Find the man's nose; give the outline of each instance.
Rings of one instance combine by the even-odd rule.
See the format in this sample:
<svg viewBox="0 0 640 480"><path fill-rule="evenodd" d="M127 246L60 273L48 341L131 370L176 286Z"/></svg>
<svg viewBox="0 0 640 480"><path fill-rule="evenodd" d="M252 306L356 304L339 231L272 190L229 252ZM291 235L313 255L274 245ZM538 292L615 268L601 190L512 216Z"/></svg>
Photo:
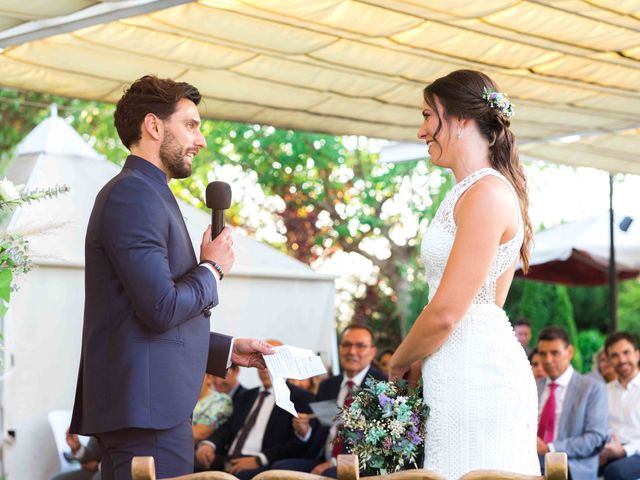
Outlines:
<svg viewBox="0 0 640 480"><path fill-rule="evenodd" d="M200 148L205 148L206 146L206 140L203 135L201 131L198 131L196 136L195 145Z"/></svg>

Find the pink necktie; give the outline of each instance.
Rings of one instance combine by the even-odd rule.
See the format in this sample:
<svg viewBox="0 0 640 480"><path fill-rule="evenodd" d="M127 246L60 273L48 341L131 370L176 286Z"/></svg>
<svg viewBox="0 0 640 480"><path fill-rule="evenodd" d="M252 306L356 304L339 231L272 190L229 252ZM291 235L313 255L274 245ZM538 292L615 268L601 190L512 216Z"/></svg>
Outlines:
<svg viewBox="0 0 640 480"><path fill-rule="evenodd" d="M544 406L540 416L537 435L545 442L548 443L553 441L555 430L555 416L556 406L555 391L558 386L556 383L552 383L548 386L550 387L549 396Z"/></svg>

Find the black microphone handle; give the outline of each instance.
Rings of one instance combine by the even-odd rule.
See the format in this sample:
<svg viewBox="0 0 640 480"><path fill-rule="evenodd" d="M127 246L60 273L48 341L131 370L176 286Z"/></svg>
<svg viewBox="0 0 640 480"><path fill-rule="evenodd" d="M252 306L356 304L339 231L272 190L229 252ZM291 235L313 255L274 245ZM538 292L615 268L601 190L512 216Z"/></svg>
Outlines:
<svg viewBox="0 0 640 480"><path fill-rule="evenodd" d="M225 227L225 210L216 209L212 209L212 225L211 236L212 240L216 238Z"/></svg>

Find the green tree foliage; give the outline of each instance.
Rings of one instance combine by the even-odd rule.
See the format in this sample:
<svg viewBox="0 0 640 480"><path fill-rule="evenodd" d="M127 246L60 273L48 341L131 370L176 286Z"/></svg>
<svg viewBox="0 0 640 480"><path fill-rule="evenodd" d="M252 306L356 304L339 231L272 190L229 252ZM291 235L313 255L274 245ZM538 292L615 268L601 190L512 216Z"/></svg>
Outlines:
<svg viewBox="0 0 640 480"><path fill-rule="evenodd" d="M51 104L57 104L59 116L66 118L72 125L98 153L102 154L115 163L122 164L127 154L119 139L113 123L113 113L115 106L98 102L74 99L42 93L0 88L0 172L4 172L14 156L14 149L21 140L43 120L51 114Z"/></svg>
<svg viewBox="0 0 640 480"><path fill-rule="evenodd" d="M618 330L624 330L631 331L640 337L640 281L636 280L629 280L620 283L619 287L618 304Z"/></svg>
<svg viewBox="0 0 640 480"><path fill-rule="evenodd" d="M574 309L574 316L577 328L581 331L584 330L594 329L604 333L608 331L610 325L609 290L607 286L600 286L596 287L567 287L568 292Z"/></svg>
<svg viewBox="0 0 640 480"><path fill-rule="evenodd" d="M593 355L604 345L605 336L600 331L593 329L579 331L577 345L582 357L583 362L582 371L586 372L591 370L593 366Z"/></svg>
<svg viewBox="0 0 640 480"><path fill-rule="evenodd" d="M538 333L546 326L553 325L564 327L568 332L575 351L572 363L577 370L582 371L583 363L578 341L578 334L573 315L573 309L566 286L532 281L525 281L517 316L527 318L532 326L533 338L537 338Z"/></svg>

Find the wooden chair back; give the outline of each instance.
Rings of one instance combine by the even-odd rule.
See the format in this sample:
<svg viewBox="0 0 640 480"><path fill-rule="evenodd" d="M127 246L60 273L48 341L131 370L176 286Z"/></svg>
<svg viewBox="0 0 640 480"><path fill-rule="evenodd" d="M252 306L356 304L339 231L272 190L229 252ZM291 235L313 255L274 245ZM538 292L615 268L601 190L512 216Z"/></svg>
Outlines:
<svg viewBox="0 0 640 480"><path fill-rule="evenodd" d="M532 476L492 470L476 470L463 475L459 480L568 480L568 474L567 457L565 453L554 452L545 455L545 476ZM412 469L381 476L367 477L367 480L446 480L440 474L424 469ZM327 477L301 472L284 470L268 470L255 476L253 480L331 480ZM134 457L132 463L132 480L156 480L154 457ZM339 455L337 468L338 480L359 480L359 464L357 455ZM235 476L222 472L216 472L211 471L190 474L165 480L238 480Z"/></svg>

